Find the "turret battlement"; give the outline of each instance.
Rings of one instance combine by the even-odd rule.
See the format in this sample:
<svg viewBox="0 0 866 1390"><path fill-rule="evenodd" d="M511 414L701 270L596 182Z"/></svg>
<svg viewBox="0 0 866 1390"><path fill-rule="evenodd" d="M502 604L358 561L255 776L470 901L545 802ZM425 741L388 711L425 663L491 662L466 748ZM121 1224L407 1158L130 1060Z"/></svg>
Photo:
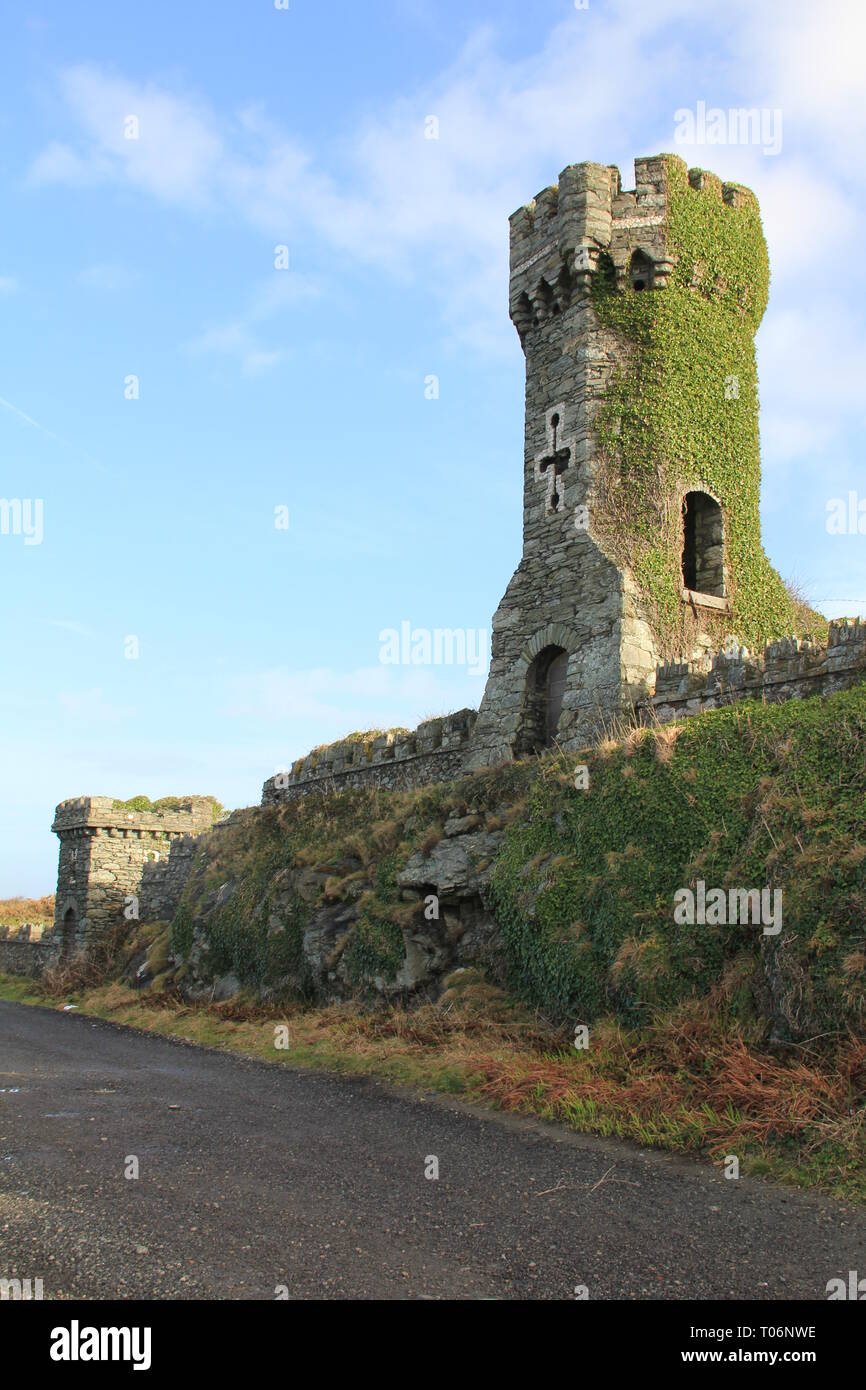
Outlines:
<svg viewBox="0 0 866 1390"><path fill-rule="evenodd" d="M213 797L168 798L164 803L156 803L148 810L133 807L109 797L93 796L66 799L56 807L52 831L57 834L77 829L114 830L120 833L144 831L157 834L197 834L213 825L216 803Z"/></svg>
<svg viewBox="0 0 866 1390"><path fill-rule="evenodd" d="M509 313L523 341L529 333L589 295L593 275L601 269L619 288L664 289L678 261L669 221L670 178L679 175L689 189L736 210L750 205L757 211L756 195L742 185L722 181L717 175L699 168L690 169L677 155L655 155L635 159L635 189L623 191L618 167L586 162L569 166L560 173L559 182L542 190L530 204L517 210L510 218L510 260Z"/></svg>
<svg viewBox="0 0 866 1390"><path fill-rule="evenodd" d="M144 796L125 801L103 796L69 798L57 805L51 830L61 839L52 949L60 960L86 948L124 923L138 919L143 908L168 912L178 900L191 860L190 846L196 837L211 829L222 807L210 796L170 797L152 803Z"/></svg>

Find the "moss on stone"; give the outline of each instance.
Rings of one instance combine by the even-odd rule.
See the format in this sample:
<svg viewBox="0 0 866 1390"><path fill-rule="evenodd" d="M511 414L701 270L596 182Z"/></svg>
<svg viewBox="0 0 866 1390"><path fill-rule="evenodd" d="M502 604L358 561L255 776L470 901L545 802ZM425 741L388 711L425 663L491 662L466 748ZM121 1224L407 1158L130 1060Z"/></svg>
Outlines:
<svg viewBox="0 0 866 1390"><path fill-rule="evenodd" d="M153 801L148 796L140 795L125 800L113 799L112 810L131 812L139 812L158 815L172 813L183 813L188 807L191 801L208 801L212 803L212 818L214 823L226 813L224 808L214 797L166 797Z"/></svg>

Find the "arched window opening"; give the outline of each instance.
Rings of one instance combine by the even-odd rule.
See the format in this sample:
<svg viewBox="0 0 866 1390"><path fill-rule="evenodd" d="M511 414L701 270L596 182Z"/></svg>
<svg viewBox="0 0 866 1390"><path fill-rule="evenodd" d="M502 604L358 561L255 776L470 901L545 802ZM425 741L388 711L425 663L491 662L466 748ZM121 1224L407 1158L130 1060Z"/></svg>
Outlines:
<svg viewBox="0 0 866 1390"><path fill-rule="evenodd" d="M653 264L649 257L642 251L638 249L632 254L629 270L630 282L633 290L639 292L653 287Z"/></svg>
<svg viewBox="0 0 866 1390"><path fill-rule="evenodd" d="M537 328L538 324L552 315L554 301L554 293L552 288L543 277L536 288L533 303L534 314L533 326Z"/></svg>
<svg viewBox="0 0 866 1390"><path fill-rule="evenodd" d="M553 745L561 717L567 679L568 653L563 648L551 645L545 648L534 658L527 672L522 719L515 750L518 755L540 752Z"/></svg>
<svg viewBox="0 0 866 1390"><path fill-rule="evenodd" d="M533 308L528 294L524 291L519 297L515 305L512 317L521 339L533 325Z"/></svg>
<svg viewBox="0 0 866 1390"><path fill-rule="evenodd" d="M718 503L706 493L694 491L686 495L683 502L683 541L682 570L684 587L688 590L718 598L725 598L724 567L724 524L722 510Z"/></svg>

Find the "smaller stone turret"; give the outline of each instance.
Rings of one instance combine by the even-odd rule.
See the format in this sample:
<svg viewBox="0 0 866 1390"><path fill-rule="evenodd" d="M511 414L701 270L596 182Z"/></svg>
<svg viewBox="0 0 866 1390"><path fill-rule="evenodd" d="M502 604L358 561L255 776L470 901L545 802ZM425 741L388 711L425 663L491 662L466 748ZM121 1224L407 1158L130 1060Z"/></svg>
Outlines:
<svg viewBox="0 0 866 1390"><path fill-rule="evenodd" d="M169 852L173 845L210 829L220 808L215 798L197 796L154 803L150 809L134 809L130 804L107 797L78 797L59 803L51 830L61 839L54 925L58 951L64 958L91 947L114 928L138 917L144 879L149 874L149 890L165 912L172 904L162 881L168 873Z"/></svg>

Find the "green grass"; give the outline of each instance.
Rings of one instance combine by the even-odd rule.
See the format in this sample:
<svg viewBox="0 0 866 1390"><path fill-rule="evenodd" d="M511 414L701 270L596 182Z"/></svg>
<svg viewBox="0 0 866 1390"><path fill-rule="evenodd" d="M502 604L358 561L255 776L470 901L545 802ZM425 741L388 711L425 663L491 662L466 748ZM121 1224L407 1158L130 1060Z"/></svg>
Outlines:
<svg viewBox="0 0 866 1390"><path fill-rule="evenodd" d="M132 1028L279 1065L327 1070L344 1075L372 1075L423 1095L433 1091L502 1110L534 1115L580 1131L703 1158L721 1167L726 1154L737 1153L743 1174L764 1175L803 1188L810 1187L858 1202L866 1201L866 1133L851 1115L856 1098L835 1073L833 1057L816 1055L805 1072L799 1058L786 1060L741 1049L717 1021L695 1014L670 1015L652 1028L629 1034L605 1024L589 1052L577 1055L514 1000L478 980L447 991L444 1000L409 1013L398 1008L372 1012L347 1005L267 1011L249 1001L192 1006L170 996L134 991L118 982L51 997L12 977L0 975L0 998L60 1007L73 1001L80 1012ZM708 1101L707 1094L734 1084L739 1088L739 1106ZM274 1047L274 1028L280 1022L289 1028L289 1046L281 1051ZM711 1057L712 1071L706 1076L699 1060ZM771 1113L765 1098L769 1089L775 1110Z"/></svg>

